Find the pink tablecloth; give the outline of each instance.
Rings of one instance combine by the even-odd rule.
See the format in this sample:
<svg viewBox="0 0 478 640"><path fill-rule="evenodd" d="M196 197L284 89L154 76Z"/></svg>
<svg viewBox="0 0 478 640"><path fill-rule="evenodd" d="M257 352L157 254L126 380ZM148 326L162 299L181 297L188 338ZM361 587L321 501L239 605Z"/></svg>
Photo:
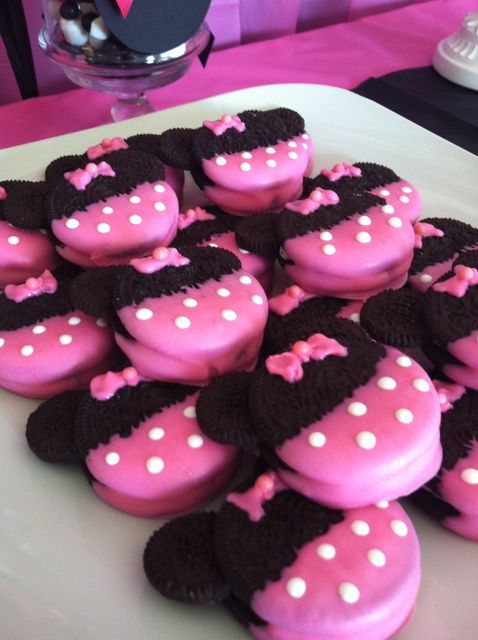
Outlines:
<svg viewBox="0 0 478 640"><path fill-rule="evenodd" d="M466 14L476 9L476 0L434 0L358 20L275 39L213 52L205 70L196 62L186 76L172 85L150 92L149 96L156 110L165 108L230 91L258 85L295 82L328 84L344 88L352 88L370 76L378 76L401 69L430 65L437 42L458 28ZM84 89L74 89L54 96L32 99L0 107L0 148L11 146L104 124L110 121L109 110L113 97Z"/></svg>

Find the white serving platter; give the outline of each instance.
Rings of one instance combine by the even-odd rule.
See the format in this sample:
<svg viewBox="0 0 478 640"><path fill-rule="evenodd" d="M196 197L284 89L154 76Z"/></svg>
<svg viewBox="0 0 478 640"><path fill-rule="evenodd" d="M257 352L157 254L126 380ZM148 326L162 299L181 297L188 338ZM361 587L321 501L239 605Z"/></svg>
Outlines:
<svg viewBox="0 0 478 640"><path fill-rule="evenodd" d="M151 588L142 571L142 551L149 536L162 522L135 518L116 511L96 498L79 469L42 463L27 449L24 435L26 418L38 403L0 390L0 640L190 640L246 640L251 636L220 607L193 607L164 600ZM319 85L288 84L259 87L226 94L127 121L0 151L0 178L39 179L46 164L59 155L77 153L107 137L145 132L159 132L174 126L197 127L205 119L213 119L248 108L290 107L302 113L315 144L315 171L342 161L375 161L389 166L416 186L422 193L424 204L423 216L450 216L478 224L478 158L380 106L345 90ZM478 632L478 544L460 538L428 520L405 504L416 526L422 547L423 577L415 613L399 640L474 640Z"/></svg>

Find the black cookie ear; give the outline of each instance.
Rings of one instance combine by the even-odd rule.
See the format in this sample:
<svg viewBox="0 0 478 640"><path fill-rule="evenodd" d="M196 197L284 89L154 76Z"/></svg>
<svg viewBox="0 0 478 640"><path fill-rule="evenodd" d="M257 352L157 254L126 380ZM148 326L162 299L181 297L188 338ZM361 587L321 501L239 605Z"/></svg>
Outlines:
<svg viewBox="0 0 478 640"><path fill-rule="evenodd" d="M192 152L192 141L197 133L197 129L175 128L163 132L160 136L160 142L158 148L159 152L158 154L162 161L166 164L177 169L191 170L195 162Z"/></svg>
<svg viewBox="0 0 478 640"><path fill-rule="evenodd" d="M380 293L368 299L365 303L360 313L360 323L370 336L381 343L401 348L421 346L427 341L427 329L422 310L424 295L412 289L400 289L398 290L388 290Z"/></svg>
<svg viewBox="0 0 478 640"><path fill-rule="evenodd" d="M424 513L431 518L440 522L450 517L461 516L460 512L453 506L425 487L420 489L409 496L409 500Z"/></svg>
<svg viewBox="0 0 478 640"><path fill-rule="evenodd" d="M45 182L22 181L12 181L14 180L0 183L4 188L6 192L6 198L3 202L3 216L7 222L18 228L32 230L38 230L47 227L45 215L45 203L47 187Z"/></svg>
<svg viewBox="0 0 478 640"><path fill-rule="evenodd" d="M128 145L129 148L153 155L160 159L161 159L161 152L162 146L160 134L155 134L149 133L147 134L136 134L125 139L125 141Z"/></svg>
<svg viewBox="0 0 478 640"><path fill-rule="evenodd" d="M251 252L271 258L275 258L278 254L279 248L279 242L276 233L276 223L279 214L270 212L240 218L237 224L235 232L236 242L241 248Z"/></svg>
<svg viewBox="0 0 478 640"><path fill-rule="evenodd" d="M126 267L120 266L113 266L90 270L81 274L72 281L70 288L70 294L72 302L75 308L95 317L100 317L107 320L111 320L115 314L112 302L113 290L119 276Z"/></svg>
<svg viewBox="0 0 478 640"><path fill-rule="evenodd" d="M230 592L230 588L220 573L216 562L214 544L214 533L216 514L212 512L203 512L183 516L170 521L151 536L144 550L143 559L144 570L149 581L164 597L183 602L198 604L212 604L222 602Z"/></svg>
<svg viewBox="0 0 478 640"><path fill-rule="evenodd" d="M222 444L247 445L257 443L257 436L253 430L249 410L249 390L254 378L253 374L245 372L232 372L216 378L206 387L201 390L196 406L197 419L200 427L209 438Z"/></svg>
<svg viewBox="0 0 478 640"><path fill-rule="evenodd" d="M59 157L49 163L45 170L45 180L49 183L56 183L59 179L63 178L65 173L84 166L89 161L84 153L83 155L71 155Z"/></svg>
<svg viewBox="0 0 478 640"><path fill-rule="evenodd" d="M74 433L75 418L79 405L86 396L87 392L83 391L67 391L44 402L29 416L26 429L26 440L33 453L46 462L59 463L69 463L82 462L75 444Z"/></svg>

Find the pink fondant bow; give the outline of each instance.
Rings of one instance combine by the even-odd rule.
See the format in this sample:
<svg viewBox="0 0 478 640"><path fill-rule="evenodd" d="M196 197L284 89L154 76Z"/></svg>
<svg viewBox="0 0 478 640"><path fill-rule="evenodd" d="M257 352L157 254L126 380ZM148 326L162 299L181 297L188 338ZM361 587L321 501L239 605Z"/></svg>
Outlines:
<svg viewBox="0 0 478 640"><path fill-rule="evenodd" d="M92 146L87 149L87 156L89 160L95 160L100 157L111 152L123 149L129 149L128 145L123 138L118 136L111 139L107 138L103 139L98 145Z"/></svg>
<svg viewBox="0 0 478 640"><path fill-rule="evenodd" d="M126 386L136 386L142 379L134 367L128 367L119 372L115 372L109 371L105 374L99 375L93 378L90 383L90 390L92 397L98 400L104 401L109 399L115 395L116 391Z"/></svg>
<svg viewBox="0 0 478 640"><path fill-rule="evenodd" d="M28 278L23 284L16 285L12 284L6 285L4 290L6 297L16 302L20 302L28 298L38 296L46 293L50 294L56 292L57 288L57 281L56 279L49 270L45 270L38 278L32 277Z"/></svg>
<svg viewBox="0 0 478 640"><path fill-rule="evenodd" d="M452 408L454 402L455 402L466 392L465 388L461 385L453 383L447 383L440 380L432 380L434 386L437 392L440 405L440 409L442 413L447 411Z"/></svg>
<svg viewBox="0 0 478 640"><path fill-rule="evenodd" d="M293 285L289 287L282 293L275 296L269 300L269 308L278 315L282 316L286 315L299 306L300 302L311 297L313 297L312 294L307 294L303 289L296 285Z"/></svg>
<svg viewBox="0 0 478 640"><path fill-rule="evenodd" d="M444 237L444 232L431 224L422 222L417 222L413 227L415 235L415 248L421 249L423 244L423 237Z"/></svg>
<svg viewBox="0 0 478 640"><path fill-rule="evenodd" d="M433 285L433 290L439 292L444 292L459 298L464 296L470 286L478 284L478 270L464 265L456 265L454 268L455 275L445 281L437 283Z"/></svg>
<svg viewBox="0 0 478 640"><path fill-rule="evenodd" d="M290 202L285 205L287 209L306 215L310 214L317 210L320 206L333 205L337 204L339 201L339 196L335 191L329 190L325 190L321 188L315 188L307 198Z"/></svg>
<svg viewBox="0 0 478 640"><path fill-rule="evenodd" d="M217 136L222 135L227 129L231 128L235 128L238 132L242 133L245 129L245 123L236 115L233 116L229 115L223 115L219 120L213 121L204 121L203 126L209 129Z"/></svg>
<svg viewBox="0 0 478 640"><path fill-rule="evenodd" d="M335 181L345 176L350 177L360 177L362 174L361 169L352 165L345 163L339 163L335 164L331 170L328 169L324 169L319 173L324 176L331 181Z"/></svg>
<svg viewBox="0 0 478 640"><path fill-rule="evenodd" d="M179 214L177 226L180 231L188 227L192 224L199 221L206 221L215 219L215 216L209 213L200 207L196 207L188 209L185 213Z"/></svg>
<svg viewBox="0 0 478 640"><path fill-rule="evenodd" d="M136 269L136 271L147 274L154 273L167 266L173 266L177 267L186 265L190 263L189 259L179 253L176 248L159 247L154 249L150 257L134 259L130 261L130 265Z"/></svg>
<svg viewBox="0 0 478 640"><path fill-rule="evenodd" d="M87 185L95 178L99 176L104 176L115 177L115 172L109 164L103 161L97 164L91 162L86 165L84 169L79 168L71 172L64 173L64 177L78 190L85 190Z"/></svg>
<svg viewBox="0 0 478 640"><path fill-rule="evenodd" d="M115 0L120 10L123 17L124 18L126 18L132 6L133 2L133 0Z"/></svg>
<svg viewBox="0 0 478 640"><path fill-rule="evenodd" d="M251 521L258 522L264 515L263 503L272 499L277 492L285 488L285 486L274 471L268 471L258 477L253 486L243 493L232 493L227 496L227 501L233 504L248 514Z"/></svg>
<svg viewBox="0 0 478 640"><path fill-rule="evenodd" d="M270 356L266 359L266 369L273 375L279 375L285 380L290 383L300 381L303 376L303 371L302 364L312 360L316 361L321 360L330 355L336 355L344 358L348 352L346 348L337 341L322 334L318 333L313 335L306 341L296 341L292 347L292 351L276 355Z"/></svg>

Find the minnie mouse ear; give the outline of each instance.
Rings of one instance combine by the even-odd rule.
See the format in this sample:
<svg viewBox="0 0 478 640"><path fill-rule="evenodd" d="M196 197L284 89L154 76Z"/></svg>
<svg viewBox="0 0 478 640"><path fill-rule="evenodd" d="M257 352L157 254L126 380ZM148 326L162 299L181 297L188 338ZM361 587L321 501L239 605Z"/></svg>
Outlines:
<svg viewBox="0 0 478 640"><path fill-rule="evenodd" d="M278 213L268 212L240 218L237 224L235 232L236 243L243 249L266 257L275 258L279 250L279 243L275 232Z"/></svg>
<svg viewBox="0 0 478 640"><path fill-rule="evenodd" d="M70 286L70 297L75 308L95 317L99 317L109 320L115 316L114 309L112 303L113 290L119 276L126 267L120 266L114 266L90 270L81 274L73 280Z"/></svg>
<svg viewBox="0 0 478 640"><path fill-rule="evenodd" d="M427 339L427 327L422 315L423 294L411 289L400 289L384 291L368 299L362 308L360 314L360 323L370 336L381 343L401 348L415 347L424 344Z"/></svg>
<svg viewBox="0 0 478 640"><path fill-rule="evenodd" d="M160 136L159 152L158 154L162 161L166 164L177 169L188 170L192 169L195 161L192 152L192 142L197 133L198 129L179 128L175 128L163 132Z"/></svg>
<svg viewBox="0 0 478 640"><path fill-rule="evenodd" d="M170 521L152 535L145 548L143 558L144 570L149 581L164 597L183 602L198 604L211 604L223 602L231 590L221 574L216 564L214 544L214 533L216 514L212 512L203 512L183 516Z"/></svg>
<svg viewBox="0 0 478 640"><path fill-rule="evenodd" d="M20 181L12 181L0 183L4 188L6 192L6 198L3 202L3 217L14 226L23 229L36 230L44 228L48 225L44 214L45 208L45 200L47 189L46 182Z"/></svg>
<svg viewBox="0 0 478 640"><path fill-rule="evenodd" d="M245 372L232 372L216 378L206 387L201 390L196 406L197 419L200 427L209 438L222 444L246 445L253 444L257 441L257 437L253 430L249 412L249 390L254 378L253 374Z"/></svg>
<svg viewBox="0 0 478 640"><path fill-rule="evenodd" d="M72 171L78 168L83 167L87 160L85 155L70 155L68 156L61 156L52 161L45 169L45 180L50 183L56 183L59 179L63 178L65 173Z"/></svg>
<svg viewBox="0 0 478 640"><path fill-rule="evenodd" d="M35 455L46 462L59 463L68 463L81 462L74 438L74 428L75 418L79 405L86 396L86 391L69 391L44 401L29 417L26 429L26 438L29 446Z"/></svg>

